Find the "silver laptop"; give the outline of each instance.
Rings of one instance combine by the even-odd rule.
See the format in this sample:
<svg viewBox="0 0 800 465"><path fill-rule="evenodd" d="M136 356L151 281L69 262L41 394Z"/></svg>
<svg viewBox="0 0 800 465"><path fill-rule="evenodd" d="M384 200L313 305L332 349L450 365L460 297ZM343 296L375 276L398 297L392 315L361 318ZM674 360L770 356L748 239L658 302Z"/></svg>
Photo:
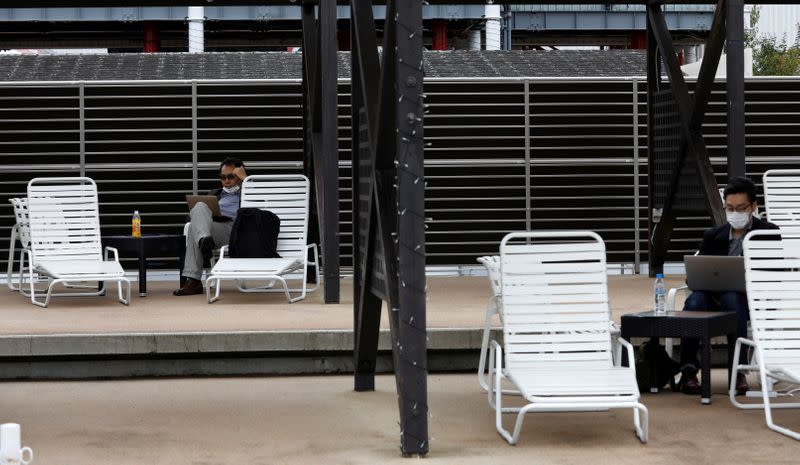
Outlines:
<svg viewBox="0 0 800 465"><path fill-rule="evenodd" d="M746 292L743 256L691 255L684 256L687 284L691 290L713 291L711 292L731 291Z"/></svg>
<svg viewBox="0 0 800 465"><path fill-rule="evenodd" d="M211 211L213 216L217 217L222 216L217 197L213 195L186 195L186 199L190 212L197 202L203 202L207 204Z"/></svg>

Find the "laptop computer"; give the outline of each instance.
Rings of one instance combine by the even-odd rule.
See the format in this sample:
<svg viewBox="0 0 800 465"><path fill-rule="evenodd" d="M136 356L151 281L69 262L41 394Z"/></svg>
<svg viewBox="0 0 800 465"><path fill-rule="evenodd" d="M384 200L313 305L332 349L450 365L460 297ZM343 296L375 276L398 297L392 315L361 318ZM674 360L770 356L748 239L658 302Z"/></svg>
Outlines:
<svg viewBox="0 0 800 465"><path fill-rule="evenodd" d="M187 194L186 197L187 204L190 211L198 202L206 203L210 209L213 217L218 217L222 216L217 197L213 195L191 195Z"/></svg>
<svg viewBox="0 0 800 465"><path fill-rule="evenodd" d="M743 257L739 256L693 255L688 255L684 257L687 285L692 290L713 291L711 292L731 291L746 292L744 265Z"/></svg>

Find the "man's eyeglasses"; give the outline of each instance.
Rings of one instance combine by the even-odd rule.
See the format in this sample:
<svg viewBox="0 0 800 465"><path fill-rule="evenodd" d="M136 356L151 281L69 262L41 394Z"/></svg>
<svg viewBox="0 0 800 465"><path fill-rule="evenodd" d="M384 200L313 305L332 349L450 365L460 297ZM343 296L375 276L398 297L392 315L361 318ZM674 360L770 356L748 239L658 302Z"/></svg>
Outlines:
<svg viewBox="0 0 800 465"><path fill-rule="evenodd" d="M729 213L746 213L748 209L752 206L752 203L751 203L744 205L740 205L736 207L726 205L725 210Z"/></svg>
<svg viewBox="0 0 800 465"><path fill-rule="evenodd" d="M227 180L233 180L237 178L236 174L230 173L226 174L220 174L220 180L224 181Z"/></svg>

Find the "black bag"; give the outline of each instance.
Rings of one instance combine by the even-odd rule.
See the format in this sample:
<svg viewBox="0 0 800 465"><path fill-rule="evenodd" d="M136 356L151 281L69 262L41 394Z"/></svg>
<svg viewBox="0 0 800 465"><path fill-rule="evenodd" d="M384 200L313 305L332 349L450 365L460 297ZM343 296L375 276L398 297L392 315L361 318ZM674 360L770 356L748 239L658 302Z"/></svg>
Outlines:
<svg viewBox="0 0 800 465"><path fill-rule="evenodd" d="M661 389L668 384L674 390L676 390L676 384L674 378L680 371L680 364L671 358L662 345L656 340L649 340L637 348L636 355L636 361L635 365L637 382L640 392L650 392L651 384L650 380L652 367L656 366L656 386Z"/></svg>
<svg viewBox="0 0 800 465"><path fill-rule="evenodd" d="M234 258L281 258L277 251L277 243L280 227L280 219L270 211L253 208L240 208L232 228L229 244L230 256Z"/></svg>

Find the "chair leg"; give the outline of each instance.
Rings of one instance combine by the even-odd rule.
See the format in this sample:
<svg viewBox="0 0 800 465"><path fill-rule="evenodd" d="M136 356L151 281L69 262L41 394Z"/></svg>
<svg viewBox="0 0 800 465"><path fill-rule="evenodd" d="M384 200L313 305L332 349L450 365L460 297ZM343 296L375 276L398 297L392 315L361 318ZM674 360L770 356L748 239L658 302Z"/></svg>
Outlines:
<svg viewBox="0 0 800 465"><path fill-rule="evenodd" d="M45 308L48 306L52 295L52 289L59 281L55 279L51 280L49 284L46 292L46 296L44 302L37 301L35 297L35 293L36 289L34 287L32 277L31 278L31 302L36 305Z"/></svg>
<svg viewBox="0 0 800 465"><path fill-rule="evenodd" d="M28 258L28 263L30 264L28 269L28 273L30 289L30 299L33 304L42 307L47 307L50 297L50 293L51 289L54 284L54 280L50 281L47 291L47 296L44 303L36 300L36 290L34 282L33 270L33 266L31 263L29 253L28 251L24 251L24 253Z"/></svg>
<svg viewBox="0 0 800 465"><path fill-rule="evenodd" d="M486 359L488 350L491 325L491 321L494 314L494 306L493 301L494 297L491 297L486 311L486 315L479 360L478 375L479 385L485 390L489 390L488 377L485 372L486 364Z"/></svg>
<svg viewBox="0 0 800 465"><path fill-rule="evenodd" d="M312 288L308 288L308 292L313 292L319 287L321 282L321 278L319 268L319 264L318 249L316 244L312 244L308 247L312 250L313 258L313 262L310 263L313 264L316 278L315 284ZM310 264L307 262L303 265L306 267ZM305 278L304 276L304 288L305 286ZM307 251L306 253L306 262L307 260Z"/></svg>
<svg viewBox="0 0 800 465"><path fill-rule="evenodd" d="M117 281L118 297L118 301L126 305L130 305L131 282L127 279L121 279ZM123 298L123 292L122 287L123 281L127 286L127 298Z"/></svg>
<svg viewBox="0 0 800 465"><path fill-rule="evenodd" d="M297 301L301 300L305 298L305 283L304 281L300 296L292 298L288 286L288 284L284 278L278 276L277 280L282 284L284 291L286 297L289 303L293 303ZM305 281L305 279L302 280Z"/></svg>
<svg viewBox="0 0 800 465"><path fill-rule="evenodd" d="M6 276L8 288L12 291L18 291L20 290L19 286L15 286L12 279L14 260L15 255L16 233L18 226L16 224L12 227L9 245L9 251L7 265L7 272Z"/></svg>
<svg viewBox="0 0 800 465"><path fill-rule="evenodd" d="M637 436L642 443L647 443L649 434L649 413L645 405L638 402L633 409L635 430Z"/></svg>
<svg viewBox="0 0 800 465"><path fill-rule="evenodd" d="M784 427L776 425L773 421L769 393L767 389L762 389L762 396L767 426L772 430L778 432L796 440L800 440L800 433ZM760 374L761 382L762 386L767 386L767 382L766 369L761 369Z"/></svg>
<svg viewBox="0 0 800 465"><path fill-rule="evenodd" d="M207 301L210 304L220 299L221 285L221 280L212 276L207 278L205 282ZM215 284L214 285L215 289L215 293L214 297L211 297L211 292L212 280Z"/></svg>

